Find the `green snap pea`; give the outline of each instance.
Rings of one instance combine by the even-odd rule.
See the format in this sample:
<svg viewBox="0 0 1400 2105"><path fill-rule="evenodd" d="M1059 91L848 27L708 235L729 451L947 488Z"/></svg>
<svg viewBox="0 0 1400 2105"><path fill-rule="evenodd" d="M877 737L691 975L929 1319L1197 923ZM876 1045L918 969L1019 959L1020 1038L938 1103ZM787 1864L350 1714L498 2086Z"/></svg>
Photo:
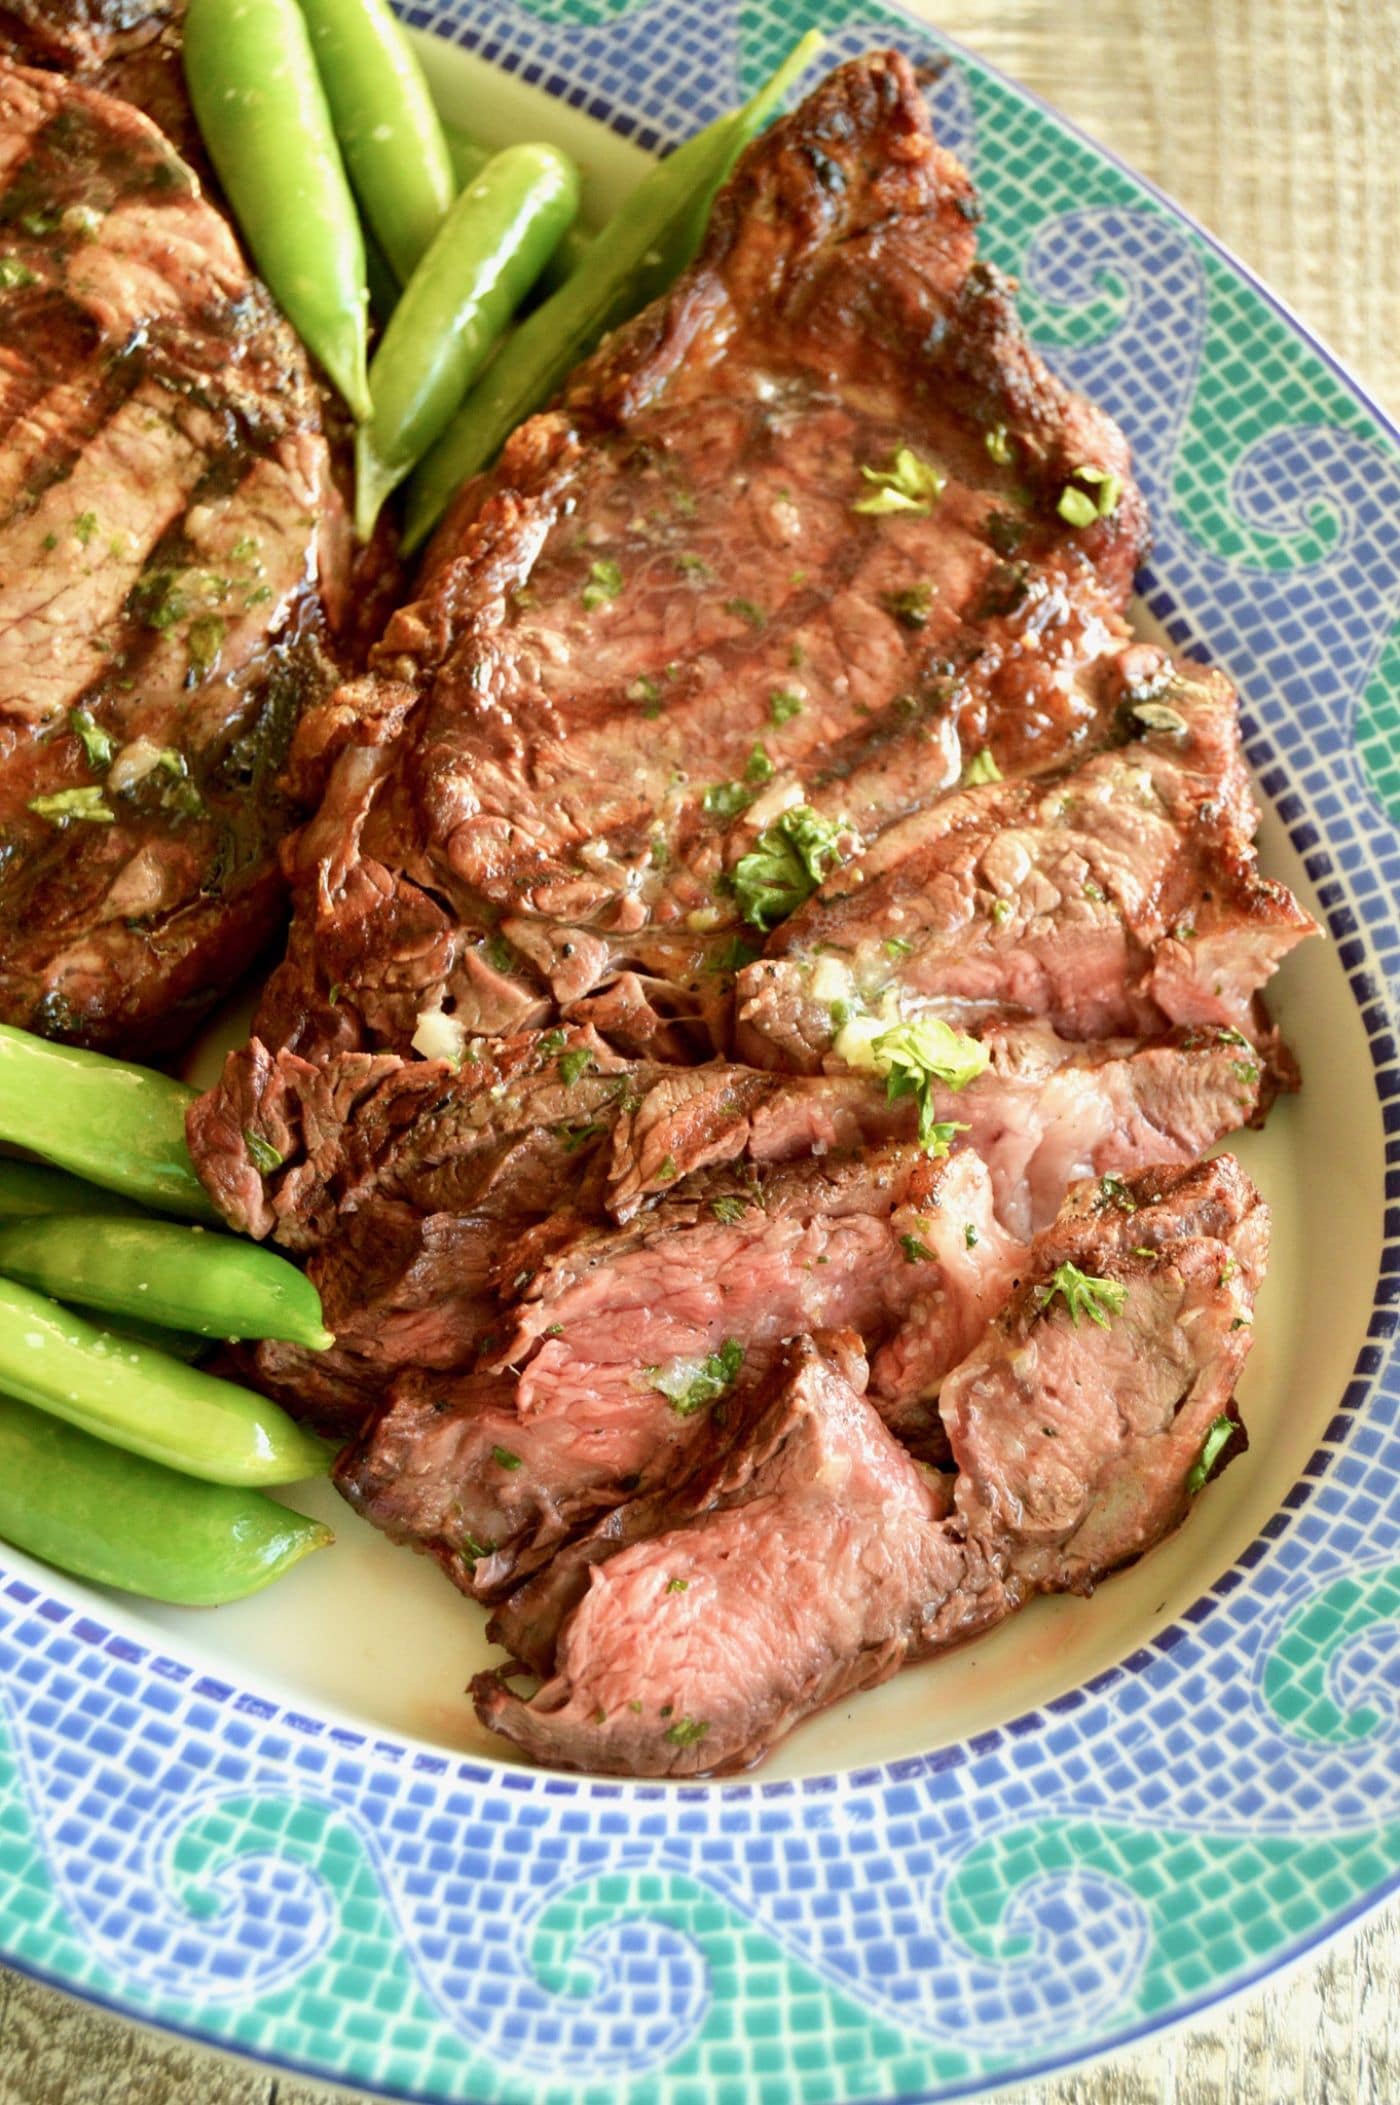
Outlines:
<svg viewBox="0 0 1400 2105"><path fill-rule="evenodd" d="M53 1216L0 1227L0 1274L64 1302L78 1300L109 1315L198 1333L206 1337L278 1339L322 1351L335 1341L322 1322L319 1295L309 1279L285 1259L253 1243L170 1222Z"/></svg>
<svg viewBox="0 0 1400 2105"><path fill-rule="evenodd" d="M417 59L385 0L298 0L310 33L311 46L349 175L367 219L399 282L405 284L435 237L453 201L457 186L448 144Z"/></svg>
<svg viewBox="0 0 1400 2105"><path fill-rule="evenodd" d="M575 220L564 230L532 288L526 306L551 294L582 264L594 237ZM444 120L443 127L458 187L463 189L480 173L491 157L489 150L460 128Z"/></svg>
<svg viewBox="0 0 1400 2105"><path fill-rule="evenodd" d="M182 31L185 78L200 133L259 270L273 295L358 419L367 416L365 259L360 227L302 14L293 0L190 0Z"/></svg>
<svg viewBox="0 0 1400 2105"><path fill-rule="evenodd" d="M194 1172L185 1139L185 1115L197 1092L158 1072L80 1049L56 1044L10 1026L0 1025L0 1141L19 1146L95 1184L162 1211L211 1222L221 1220Z"/></svg>
<svg viewBox="0 0 1400 2105"><path fill-rule="evenodd" d="M0 1159L0 1220L30 1218L58 1214L131 1215L138 1209L123 1197L44 1164Z"/></svg>
<svg viewBox="0 0 1400 2105"><path fill-rule="evenodd" d="M811 31L748 103L703 130L651 170L590 245L588 262L525 320L416 472L410 489L404 546L409 552L421 545L462 483L488 465L520 421L554 397L567 374L604 334L665 288L695 253L715 193L745 145L822 46L822 36Z"/></svg>
<svg viewBox="0 0 1400 2105"><path fill-rule="evenodd" d="M374 415L356 434L356 529L367 540L385 497L439 436L578 207L578 177L571 162L551 146L521 144L496 154L458 197L435 240L405 288L376 352L369 376Z"/></svg>
<svg viewBox="0 0 1400 2105"><path fill-rule="evenodd" d="M205 1481L243 1485L280 1484L328 1471L330 1452L268 1400L147 1347L103 1331L75 1313L13 1281L0 1279L0 1391L52 1414L109 1443Z"/></svg>
<svg viewBox="0 0 1400 2105"><path fill-rule="evenodd" d="M245 1597L270 1583L303 1557L333 1540L331 1529L284 1507L260 1492L197 1482L132 1454L124 1453L19 1403L0 1398L0 1537L45 1562L87 1580L182 1606L215 1606Z"/></svg>

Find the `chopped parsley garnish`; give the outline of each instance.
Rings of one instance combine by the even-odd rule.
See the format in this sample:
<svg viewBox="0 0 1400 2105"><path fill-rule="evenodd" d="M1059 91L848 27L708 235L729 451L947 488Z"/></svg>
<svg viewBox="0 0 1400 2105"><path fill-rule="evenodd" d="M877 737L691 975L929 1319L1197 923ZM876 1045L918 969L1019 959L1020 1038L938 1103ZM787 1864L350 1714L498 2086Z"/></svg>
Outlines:
<svg viewBox="0 0 1400 2105"><path fill-rule="evenodd" d="M747 1209L745 1202L735 1196L720 1196L711 1201L711 1210L716 1220L723 1225L736 1225L744 1219Z"/></svg>
<svg viewBox="0 0 1400 2105"><path fill-rule="evenodd" d="M682 1717L669 1726L664 1736L667 1741L679 1746L687 1746L697 1743L705 1737L709 1728L708 1721Z"/></svg>
<svg viewBox="0 0 1400 2105"><path fill-rule="evenodd" d="M688 1581L678 1577L672 1577L667 1583L665 1590L666 1594L681 1593L688 1590Z"/></svg>
<svg viewBox="0 0 1400 2105"><path fill-rule="evenodd" d="M1198 1457L1186 1477L1186 1491L1193 1497L1204 1487L1235 1430L1235 1421L1223 1415L1216 1418L1208 1429Z"/></svg>
<svg viewBox="0 0 1400 2105"><path fill-rule="evenodd" d="M923 582L913 586L881 595L881 603L894 619L907 628L917 631L925 627L930 613L934 594L931 583Z"/></svg>
<svg viewBox="0 0 1400 2105"><path fill-rule="evenodd" d="M500 1467L508 1471L518 1470L522 1465L521 1457L499 1445L494 1445L491 1450L492 1459Z"/></svg>
<svg viewBox="0 0 1400 2105"><path fill-rule="evenodd" d="M933 1261L933 1254L921 1240L911 1233L905 1233L899 1238L906 1262L910 1264Z"/></svg>
<svg viewBox="0 0 1400 2105"><path fill-rule="evenodd" d="M1004 466L1012 462L1012 442L1004 424L999 423L984 434L984 443L988 455L996 464Z"/></svg>
<svg viewBox="0 0 1400 2105"><path fill-rule="evenodd" d="M82 513L75 520L73 526L74 537L85 547L89 544L97 530L97 515L91 510Z"/></svg>
<svg viewBox="0 0 1400 2105"><path fill-rule="evenodd" d="M283 1165L284 1157L263 1137L251 1129L244 1129L243 1137L250 1157L261 1176L265 1177Z"/></svg>
<svg viewBox="0 0 1400 2105"><path fill-rule="evenodd" d="M906 939L898 937L888 937L882 940L882 947L888 957L895 960L908 956L911 952L913 947L912 943Z"/></svg>
<svg viewBox="0 0 1400 2105"><path fill-rule="evenodd" d="M585 1048L576 1047L563 1052L558 1059L558 1073L565 1086L571 1086L593 1065L593 1054Z"/></svg>
<svg viewBox="0 0 1400 2105"><path fill-rule="evenodd" d="M222 618L213 614L203 614L190 624L186 640L190 666L197 678L203 678L215 665L225 640L226 626Z"/></svg>
<svg viewBox="0 0 1400 2105"><path fill-rule="evenodd" d="M539 1041L539 1050L544 1056L551 1057L563 1050L567 1042L565 1032L561 1029L556 1027L545 1033Z"/></svg>
<svg viewBox="0 0 1400 2105"><path fill-rule="evenodd" d="M1257 1062L1236 1061L1234 1063L1235 1070L1241 1081L1246 1086L1252 1086L1258 1081L1260 1070Z"/></svg>
<svg viewBox="0 0 1400 2105"><path fill-rule="evenodd" d="M743 597L730 597L723 602L724 611L755 628L765 627L767 617L763 610L753 601Z"/></svg>
<svg viewBox="0 0 1400 2105"><path fill-rule="evenodd" d="M961 786L966 787L997 783L1003 779L1001 771L989 749L985 748L976 754L964 769L961 779Z"/></svg>
<svg viewBox="0 0 1400 2105"><path fill-rule="evenodd" d="M751 792L742 784L735 782L713 784L703 793L702 808L706 815L729 822L745 809L752 800Z"/></svg>
<svg viewBox="0 0 1400 2105"><path fill-rule="evenodd" d="M115 743L111 737L96 721L88 709L79 705L70 711L69 722L73 733L82 743L89 766L95 770L105 769L111 763L115 750Z"/></svg>
<svg viewBox="0 0 1400 2105"><path fill-rule="evenodd" d="M622 572L617 562L610 558L601 558L591 563L588 580L581 595L583 609L590 612L619 596L623 589L624 581Z"/></svg>
<svg viewBox="0 0 1400 2105"><path fill-rule="evenodd" d="M663 1183L674 1182L680 1173L674 1156L668 1153L659 1166L656 1173L656 1181Z"/></svg>
<svg viewBox="0 0 1400 2105"><path fill-rule="evenodd" d="M1040 1290L1038 1297L1041 1307L1045 1308L1058 1292L1062 1295L1069 1310L1072 1322L1077 1327L1082 1313L1101 1328L1109 1328L1109 1316L1118 1314L1124 1305L1127 1289L1124 1284L1086 1274L1073 1264L1065 1261L1056 1269L1046 1287Z"/></svg>
<svg viewBox="0 0 1400 2105"><path fill-rule="evenodd" d="M876 487L854 502L852 509L859 514L878 516L900 512L927 514L944 489L947 477L907 446L897 448L887 469L862 466L861 477Z"/></svg>
<svg viewBox="0 0 1400 2105"><path fill-rule="evenodd" d="M41 795L28 800L28 810L56 825L64 825L72 821L83 821L95 823L114 823L115 815L106 803L101 788L95 784Z"/></svg>
<svg viewBox="0 0 1400 2105"><path fill-rule="evenodd" d="M1098 1211L1112 1205L1130 1215L1137 1210L1137 1203L1120 1175L1108 1172L1099 1178L1096 1205Z"/></svg>
<svg viewBox="0 0 1400 2105"><path fill-rule="evenodd" d="M750 754L744 770L745 783L757 785L767 782L775 772L773 762L761 742L756 742Z"/></svg>
<svg viewBox="0 0 1400 2105"><path fill-rule="evenodd" d="M1003 925L1010 916L1012 910L1010 901L1001 897L996 897L993 901L990 911L992 920L998 926Z"/></svg>
<svg viewBox="0 0 1400 2105"><path fill-rule="evenodd" d="M1216 1030L1217 1043L1234 1045L1244 1048L1249 1047L1250 1043L1244 1034L1233 1028L1223 1027Z"/></svg>
<svg viewBox="0 0 1400 2105"><path fill-rule="evenodd" d="M35 273L19 259L12 255L0 256L0 288L5 290L22 288L36 282Z"/></svg>
<svg viewBox="0 0 1400 2105"><path fill-rule="evenodd" d="M988 1067L988 1054L977 1040L956 1031L941 1019L929 1018L899 1024L871 1040L869 1060L875 1071L886 1076L887 1100L892 1102L911 1095L919 1106L918 1137L929 1153L945 1155L954 1133L967 1128L959 1125L935 1120L934 1084L941 1083L956 1092L962 1090Z"/></svg>
<svg viewBox="0 0 1400 2105"><path fill-rule="evenodd" d="M514 970L516 965L516 957L511 945L500 935L491 938L484 946L488 962L494 970L503 973L508 973Z"/></svg>
<svg viewBox="0 0 1400 2105"><path fill-rule="evenodd" d="M980 1238L976 1229L970 1222L964 1225L964 1236L965 1246L970 1250L978 1246Z"/></svg>
<svg viewBox="0 0 1400 2105"><path fill-rule="evenodd" d="M576 1124L562 1123L552 1129L568 1154L572 1154L592 1139L606 1132L608 1128L605 1124L597 1122L585 1122Z"/></svg>
<svg viewBox="0 0 1400 2105"><path fill-rule="evenodd" d="M774 726L781 726L803 712L803 700L797 693L787 689L776 689L771 693L769 710L770 720Z"/></svg>
<svg viewBox="0 0 1400 2105"><path fill-rule="evenodd" d="M699 582L705 582L711 579L713 575L711 568L703 558L689 553L681 553L675 558L677 566L683 573Z"/></svg>
<svg viewBox="0 0 1400 2105"><path fill-rule="evenodd" d="M837 844L841 827L804 804L781 813L760 835L753 849L739 860L733 874L733 889L744 919L756 927L767 932L801 906L817 888L829 869L841 861Z"/></svg>
<svg viewBox="0 0 1400 2105"><path fill-rule="evenodd" d="M649 720L655 720L661 714L662 704L660 688L655 680L646 676L641 676L632 682L626 691L628 699L641 702L643 716Z"/></svg>
<svg viewBox="0 0 1400 2105"><path fill-rule="evenodd" d="M1059 498L1056 509L1060 517L1076 528L1085 528L1111 515L1118 505L1122 492L1121 478L1097 466L1087 465L1074 470L1076 480L1066 485ZM1090 489L1080 488L1075 484L1088 484Z"/></svg>
<svg viewBox="0 0 1400 2105"><path fill-rule="evenodd" d="M689 1416L706 1407L728 1391L737 1379L744 1361L744 1350L739 1340L730 1337L716 1351L699 1360L685 1359L674 1361L668 1369L649 1369L648 1374L655 1389L666 1398L680 1416Z"/></svg>

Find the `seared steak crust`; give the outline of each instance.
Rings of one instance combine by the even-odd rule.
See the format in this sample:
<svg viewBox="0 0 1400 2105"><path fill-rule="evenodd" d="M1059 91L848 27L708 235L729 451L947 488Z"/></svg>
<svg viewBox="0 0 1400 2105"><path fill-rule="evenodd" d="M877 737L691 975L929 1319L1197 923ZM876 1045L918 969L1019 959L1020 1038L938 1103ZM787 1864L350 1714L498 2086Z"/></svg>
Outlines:
<svg viewBox="0 0 1400 2105"><path fill-rule="evenodd" d="M269 1042L405 1050L423 1013L447 1003L465 1031L498 1034L561 1012L594 1021L623 1048L685 1059L725 1045L724 963L743 921L725 878L773 818L804 799L835 823L847 852L957 782L967 758L989 749L1007 772L1039 772L1101 737L1112 700L1104 669L1126 636L1120 617L1146 532L1121 433L1047 374L1023 339L1006 286L977 261L969 178L934 142L911 68L888 53L840 68L798 112L753 146L716 206L703 254L670 294L623 329L580 371L561 406L520 428L493 473L470 487L435 543L418 601L393 619L367 681L304 726L297 750L311 775L329 767L325 800L295 859L296 917L287 964L269 988L259 1028ZM1085 529L1069 526L1056 509L1067 482L1087 462L1120 479L1117 508ZM945 481L940 495L874 513L861 509L903 447Z"/></svg>
<svg viewBox="0 0 1400 2105"><path fill-rule="evenodd" d="M0 1013L7 1021L114 1050L172 1046L258 952L276 924L282 893L273 850L292 815L276 778L299 709L333 685L329 627L341 615L349 544L306 360L191 174L156 128L129 106L55 76L0 63L0 208L6 269L0 295L0 413L6 445L0 508Z"/></svg>

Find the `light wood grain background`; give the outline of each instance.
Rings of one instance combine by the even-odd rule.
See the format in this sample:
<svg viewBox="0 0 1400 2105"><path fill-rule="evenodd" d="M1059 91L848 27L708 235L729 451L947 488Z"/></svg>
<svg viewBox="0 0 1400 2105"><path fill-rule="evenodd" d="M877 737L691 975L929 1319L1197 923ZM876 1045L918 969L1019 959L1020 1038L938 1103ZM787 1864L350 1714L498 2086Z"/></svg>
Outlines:
<svg viewBox="0 0 1400 2105"><path fill-rule="evenodd" d="M1050 101L1181 202L1280 293L1395 416L1400 403L1400 0L914 0L930 19ZM1022 2105L1395 2105L1400 2099L1400 1905L1392 1905L1292 1975L1206 2019L1083 2072L1015 2092ZM338 2094L161 2038L0 1969L0 2100L3 2105L316 2105Z"/></svg>

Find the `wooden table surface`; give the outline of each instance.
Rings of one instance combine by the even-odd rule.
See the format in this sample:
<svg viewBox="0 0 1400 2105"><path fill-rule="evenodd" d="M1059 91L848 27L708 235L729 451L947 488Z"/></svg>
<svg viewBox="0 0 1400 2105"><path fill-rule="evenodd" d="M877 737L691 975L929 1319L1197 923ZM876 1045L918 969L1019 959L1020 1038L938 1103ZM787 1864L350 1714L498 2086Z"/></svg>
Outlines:
<svg viewBox="0 0 1400 2105"><path fill-rule="evenodd" d="M1181 202L1287 300L1389 410L1400 416L1400 166L1395 153L1400 97L1400 0L914 0L932 20L1051 102ZM1393 2105L1400 2096L1400 1905L1391 1906L1290 1976L1207 2019L1080 2073L1019 2091L1020 2105ZM0 2105L312 2105L336 2095L322 2086L273 2075L147 2032L0 1969Z"/></svg>

